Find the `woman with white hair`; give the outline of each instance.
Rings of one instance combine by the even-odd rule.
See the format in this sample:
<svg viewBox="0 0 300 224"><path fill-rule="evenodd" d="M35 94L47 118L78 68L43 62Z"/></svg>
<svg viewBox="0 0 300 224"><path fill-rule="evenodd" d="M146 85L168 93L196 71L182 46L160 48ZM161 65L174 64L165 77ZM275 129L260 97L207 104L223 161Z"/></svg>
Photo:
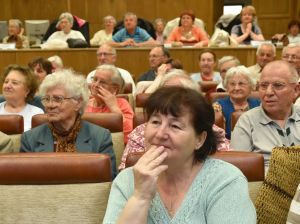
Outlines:
<svg viewBox="0 0 300 224"><path fill-rule="evenodd" d="M16 44L16 48L29 48L29 41L27 37L23 35L24 30L22 22L18 19L10 19L8 22L8 36L4 37L3 39L3 43L14 43Z"/></svg>
<svg viewBox="0 0 300 224"><path fill-rule="evenodd" d="M226 123L226 136L229 140L231 136L231 116L232 112L237 111L246 111L260 105L260 100L251 98L249 96L254 88L255 90L255 83L251 76L250 70L243 66L237 66L229 69L225 76L224 84L230 96L217 100L213 105L214 109L216 113L222 113L225 119Z"/></svg>
<svg viewBox="0 0 300 224"><path fill-rule="evenodd" d="M87 105L86 112L101 113L117 113L122 114L123 118L123 125L124 139L125 145L127 142L127 135L132 131L133 127L133 117L134 113L129 103L126 99L115 96L121 93L124 87L124 81L121 75L118 70L115 66L111 65L103 64L105 65L98 66L94 75L91 86L91 92L92 96Z"/></svg>
<svg viewBox="0 0 300 224"><path fill-rule="evenodd" d="M61 31L57 31L52 34L48 39L47 42L55 40L59 40L65 42L69 39L71 38L74 39L81 39L85 41L86 41L82 33L78 31L74 30L72 30L72 28L74 20L72 14L68 13L69 12L64 12L59 16L59 20L56 26Z"/></svg>
<svg viewBox="0 0 300 224"><path fill-rule="evenodd" d="M90 41L90 45L94 46L98 46L103 44L107 42L112 40L112 35L114 28L116 24L116 20L113 16L109 15L103 18L104 25L104 29L100 30L94 34L93 38Z"/></svg>
<svg viewBox="0 0 300 224"><path fill-rule="evenodd" d="M82 120L81 117L87 104L89 97L89 91L87 85L83 76L76 74L70 70L62 70L47 76L40 86L40 90L41 100L45 108L48 119L48 123L39 126L23 134L21 140L21 152L76 152L103 153L107 154L111 157L112 171L113 178L116 174L115 156L113 150L111 133L108 130L94 124Z"/></svg>

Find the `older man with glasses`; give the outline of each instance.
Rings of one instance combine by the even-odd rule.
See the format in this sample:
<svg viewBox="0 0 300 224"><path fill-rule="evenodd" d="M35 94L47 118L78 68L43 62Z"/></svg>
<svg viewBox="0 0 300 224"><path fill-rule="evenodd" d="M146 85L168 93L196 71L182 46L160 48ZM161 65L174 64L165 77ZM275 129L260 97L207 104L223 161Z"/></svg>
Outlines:
<svg viewBox="0 0 300 224"><path fill-rule="evenodd" d="M264 154L266 168L268 168L270 156L272 149L277 146L292 146L300 144L300 108L293 105L293 103L299 92L298 76L296 69L288 63L283 61L275 61L269 63L264 67L259 83L259 94L261 101L261 106L250 110L241 115L237 123L231 136L231 147L236 150L248 151L252 151Z"/></svg>
<svg viewBox="0 0 300 224"><path fill-rule="evenodd" d="M300 45L296 44L290 44L283 48L282 53L282 60L283 60L289 63L295 67L298 73L299 78L300 76Z"/></svg>
<svg viewBox="0 0 300 224"><path fill-rule="evenodd" d="M96 53L99 66L104 64L115 65L117 58L117 54L116 49L107 44L103 44L97 49L97 53ZM117 68L125 82L126 83L131 83L132 87L132 93L134 94L136 90L135 82L134 81L130 73L126 70L118 67L119 68ZM88 84L91 85L93 78L96 72L96 69L95 69L88 74L87 79L86 79Z"/></svg>

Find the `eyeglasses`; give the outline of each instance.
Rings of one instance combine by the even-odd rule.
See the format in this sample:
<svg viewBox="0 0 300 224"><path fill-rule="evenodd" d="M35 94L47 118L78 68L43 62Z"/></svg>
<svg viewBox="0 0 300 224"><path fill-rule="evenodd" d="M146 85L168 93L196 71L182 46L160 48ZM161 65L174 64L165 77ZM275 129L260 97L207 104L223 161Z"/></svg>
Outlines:
<svg viewBox="0 0 300 224"><path fill-rule="evenodd" d="M113 55L115 54L111 53L103 52L99 52L98 51L97 56L103 56L105 57Z"/></svg>
<svg viewBox="0 0 300 224"><path fill-rule="evenodd" d="M287 83L277 82L270 83L268 82L260 82L262 83L258 83L259 89L260 90L268 90L266 89L270 86L268 85L271 85L271 88L276 91L279 91L283 89L288 85ZM291 84L296 84L294 83L288 83Z"/></svg>
<svg viewBox="0 0 300 224"><path fill-rule="evenodd" d="M106 81L93 77L92 79L92 83L99 86L107 86L114 85L116 84L106 82Z"/></svg>
<svg viewBox="0 0 300 224"><path fill-rule="evenodd" d="M44 106L50 103L50 102L55 103L60 105L62 104L64 100L74 99L73 97L69 97L57 96L45 96L41 98L41 101Z"/></svg>
<svg viewBox="0 0 300 224"><path fill-rule="evenodd" d="M290 54L286 54L282 56L282 58L288 60L290 58L293 60L299 60L300 58L300 57L296 56L298 55Z"/></svg>
<svg viewBox="0 0 300 224"><path fill-rule="evenodd" d="M151 54L150 53L149 58L159 58L163 57L163 55L159 55Z"/></svg>
<svg viewBox="0 0 300 224"><path fill-rule="evenodd" d="M228 86L233 87L237 86L241 87L245 87L250 83L242 82L236 82L238 83L234 82L230 82L229 81Z"/></svg>

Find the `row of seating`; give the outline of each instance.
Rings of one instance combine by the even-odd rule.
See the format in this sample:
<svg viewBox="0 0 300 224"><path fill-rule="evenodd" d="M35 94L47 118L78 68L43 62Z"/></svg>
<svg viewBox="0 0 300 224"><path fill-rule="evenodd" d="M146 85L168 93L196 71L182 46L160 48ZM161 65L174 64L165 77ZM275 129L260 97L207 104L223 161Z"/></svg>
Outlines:
<svg viewBox="0 0 300 224"><path fill-rule="evenodd" d="M106 155L98 154L38 153L9 153L0 155L0 201L7 206L2 210L1 222L6 223L33 223L37 222L46 223L101 223L105 213L109 193L111 185L110 181L110 160ZM254 200L264 179L264 164L263 155L250 152L217 152L213 157L227 161L240 168L249 181L249 191L252 198ZM83 115L83 119L87 120L107 128L112 132L114 148L118 162L124 150L123 136L122 115L110 113L106 114L87 113ZM0 131L5 131L10 134L22 132L23 118L18 115L0 115ZM32 123L33 127L41 124L47 121L46 115L37 115L33 117ZM126 167L133 166L142 154L130 154L127 160ZM119 133L119 136L114 136ZM118 145L123 147L118 148Z"/></svg>

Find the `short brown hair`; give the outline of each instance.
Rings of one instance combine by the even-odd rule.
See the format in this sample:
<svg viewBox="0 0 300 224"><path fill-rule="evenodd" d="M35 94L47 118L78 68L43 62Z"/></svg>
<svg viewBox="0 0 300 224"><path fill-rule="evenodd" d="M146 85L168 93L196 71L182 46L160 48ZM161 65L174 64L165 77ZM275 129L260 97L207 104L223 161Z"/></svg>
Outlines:
<svg viewBox="0 0 300 224"><path fill-rule="evenodd" d="M33 100L35 94L38 88L38 82L35 74L27 67L15 64L12 64L5 68L1 78L1 84L3 85L4 82L8 74L12 71L17 71L21 73L25 78L25 84L29 91L29 92L25 100L27 102Z"/></svg>

